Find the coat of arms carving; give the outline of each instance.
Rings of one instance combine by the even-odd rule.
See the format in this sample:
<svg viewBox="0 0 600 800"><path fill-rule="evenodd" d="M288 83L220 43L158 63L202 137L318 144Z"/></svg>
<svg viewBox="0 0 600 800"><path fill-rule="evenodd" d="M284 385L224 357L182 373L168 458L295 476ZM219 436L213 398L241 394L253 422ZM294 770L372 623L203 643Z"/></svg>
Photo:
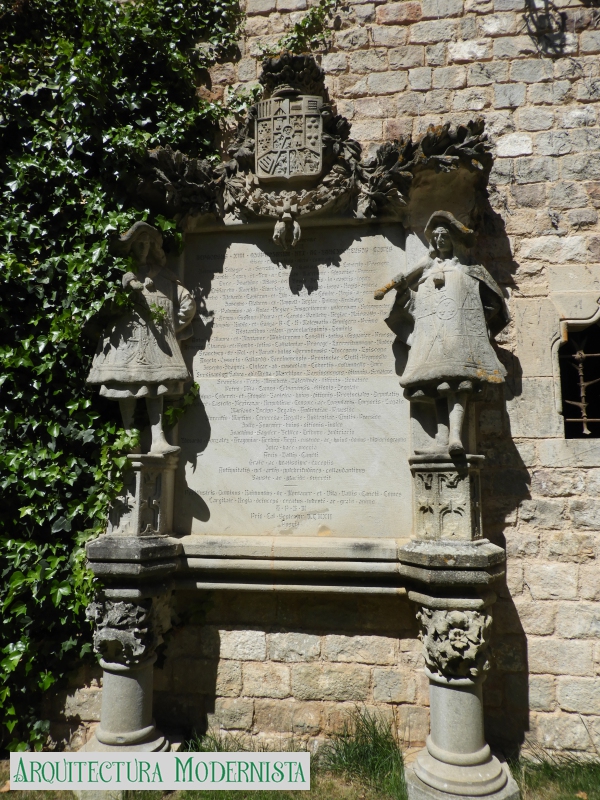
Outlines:
<svg viewBox="0 0 600 800"><path fill-rule="evenodd" d="M321 110L323 103L322 97L313 95L301 95L289 88L278 91L269 99L261 101L257 104L257 111L255 135L256 149L256 175L263 181L303 179L320 176L323 168L322 141L323 124Z"/></svg>

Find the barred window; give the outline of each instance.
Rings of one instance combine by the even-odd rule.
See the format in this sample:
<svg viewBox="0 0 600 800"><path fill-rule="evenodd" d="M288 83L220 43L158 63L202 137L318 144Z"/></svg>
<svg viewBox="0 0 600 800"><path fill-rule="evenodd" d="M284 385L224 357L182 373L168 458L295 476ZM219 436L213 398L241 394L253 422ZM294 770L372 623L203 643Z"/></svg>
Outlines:
<svg viewBox="0 0 600 800"><path fill-rule="evenodd" d="M569 331L569 340L560 346L559 357L564 423L566 438L600 438L600 327L595 324L581 331Z"/></svg>

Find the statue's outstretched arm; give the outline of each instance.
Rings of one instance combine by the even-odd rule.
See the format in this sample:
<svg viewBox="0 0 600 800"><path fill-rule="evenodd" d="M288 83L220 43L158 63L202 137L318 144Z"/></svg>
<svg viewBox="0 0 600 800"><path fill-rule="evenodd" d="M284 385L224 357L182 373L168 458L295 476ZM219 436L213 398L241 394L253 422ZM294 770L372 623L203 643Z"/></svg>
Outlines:
<svg viewBox="0 0 600 800"><path fill-rule="evenodd" d="M406 273L400 273L392 279L389 283L377 290L374 294L375 300L381 300L390 291L394 289L402 291L415 281L419 279L423 272L430 262L429 255L422 259Z"/></svg>

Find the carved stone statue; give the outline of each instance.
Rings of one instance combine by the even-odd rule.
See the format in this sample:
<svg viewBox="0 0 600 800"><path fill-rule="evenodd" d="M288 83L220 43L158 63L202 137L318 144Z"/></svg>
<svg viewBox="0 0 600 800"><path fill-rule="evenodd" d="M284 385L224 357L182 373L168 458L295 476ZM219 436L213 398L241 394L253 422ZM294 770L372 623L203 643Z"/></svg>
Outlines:
<svg viewBox="0 0 600 800"><path fill-rule="evenodd" d="M484 267L468 264L468 250L474 239L473 231L465 227L450 212L440 211L432 215L424 231L430 244L429 254L407 273L398 275L388 284L375 292L375 299L381 300L389 290L397 289L396 299L386 323L410 348L407 364L400 381L405 390L405 396L412 402L435 402L438 422L436 449L447 450L453 455L464 454L461 433L468 397L480 390L483 383L503 383L506 372L490 344L490 335L497 333L507 324L509 317L501 290ZM445 410L439 403L447 403L449 426L445 422Z"/></svg>
<svg viewBox="0 0 600 800"><path fill-rule="evenodd" d="M152 434L151 453L167 453L179 449L168 445L163 432L163 398L182 395L184 383L190 376L181 353L179 342L192 334L190 324L196 309L193 297L166 266L166 260L160 232L145 222L138 222L115 243L114 252L120 255L132 255L137 265L137 273L129 272L123 276L123 286L132 293L133 306L106 329L101 337L87 382L91 384L100 384L100 395L119 401L124 427L129 432L132 427L137 398L145 397Z"/></svg>

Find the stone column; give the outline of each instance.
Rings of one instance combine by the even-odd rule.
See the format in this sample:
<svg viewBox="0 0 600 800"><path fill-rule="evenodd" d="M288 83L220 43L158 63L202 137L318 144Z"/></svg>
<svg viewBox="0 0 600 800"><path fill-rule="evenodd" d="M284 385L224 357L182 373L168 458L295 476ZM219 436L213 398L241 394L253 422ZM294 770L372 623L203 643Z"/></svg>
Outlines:
<svg viewBox="0 0 600 800"><path fill-rule="evenodd" d="M519 800L519 791L506 766L498 761L485 741L482 693L482 684L489 668L488 651L492 621L491 607L497 596L491 592L472 598L434 597L411 590L409 597L417 606L426 665L425 671L430 683L431 731L424 750L418 755L408 782L410 800L421 800L446 797L482 797L500 800Z"/></svg>
<svg viewBox="0 0 600 800"><path fill-rule="evenodd" d="M479 797L491 800L518 800L520 792L507 767L492 755L484 736L482 685L489 666L488 652L492 621L491 608L496 598L493 588L505 576L505 552L482 536L478 473L484 457L471 455L453 458L445 452L413 455L410 461L413 478L414 520L417 537L400 550L401 572L409 581L409 598L416 604L430 689L431 730L424 749L406 775L409 800L444 800Z"/></svg>
<svg viewBox="0 0 600 800"><path fill-rule="evenodd" d="M98 653L103 673L101 720L92 740L84 748L89 751L159 751L169 749L169 741L156 729L152 715L153 667L156 660L156 648L170 625L168 602L170 594L170 576L177 568L182 545L167 534L172 530L173 476L177 463L177 453L131 455L132 470L121 497L117 498L110 513L107 533L87 544L88 565L104 586L86 612L94 624L94 649Z"/></svg>
<svg viewBox="0 0 600 800"><path fill-rule="evenodd" d="M160 751L169 749L169 743L156 728L152 716L153 665L156 660L155 648L159 641L160 623L156 606L165 596L132 600L117 597L117 592L109 591L110 597L100 597L88 607L87 614L95 623L94 649L101 656L100 663L103 669L103 687L101 721L86 749L96 751Z"/></svg>

